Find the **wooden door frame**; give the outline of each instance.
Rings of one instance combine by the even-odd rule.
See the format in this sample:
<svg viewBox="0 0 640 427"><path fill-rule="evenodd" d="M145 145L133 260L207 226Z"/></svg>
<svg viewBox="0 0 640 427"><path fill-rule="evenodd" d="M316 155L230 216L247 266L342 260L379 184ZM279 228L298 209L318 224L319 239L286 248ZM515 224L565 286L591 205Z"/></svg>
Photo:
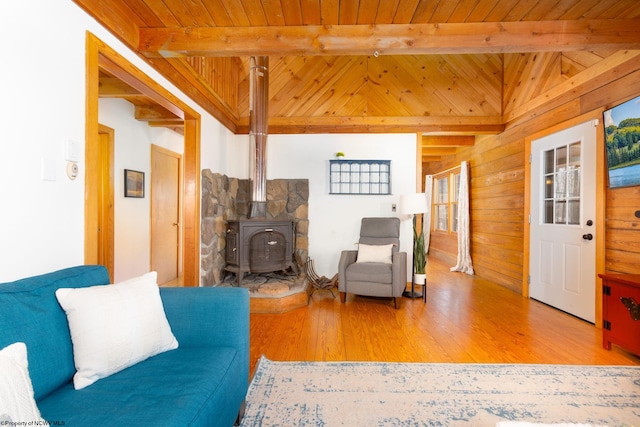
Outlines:
<svg viewBox="0 0 640 427"><path fill-rule="evenodd" d="M139 91L184 120L183 186L182 190L183 198L182 215L183 221L182 246L183 272L184 286L200 286L200 141L201 115L161 86L90 32L86 32L86 86L85 137L88 144L98 137L99 125L98 120L99 70L103 69ZM95 171L88 167L85 174L85 264L96 264L95 248L97 244L95 234L95 221L97 209L95 189L86 184L95 178ZM90 165L90 152L85 151L85 164Z"/></svg>
<svg viewBox="0 0 640 427"><path fill-rule="evenodd" d="M597 120L596 133L596 151L595 228L595 239L596 275L605 272L605 227L606 205L606 164L604 156L604 126L602 121L603 107L526 137L525 138L525 178L524 203L523 287L522 296L529 298L530 244L530 227L529 220L531 212L531 160L532 151L531 147L533 141L589 121ZM602 279L595 277L595 327L602 328Z"/></svg>
<svg viewBox="0 0 640 427"><path fill-rule="evenodd" d="M100 228L101 244L98 251L103 253L102 262L107 268L112 284L114 280L114 234L115 232L114 213L114 145L115 133L113 129L103 125L99 125L99 139L100 145L99 149L100 155L95 160L99 165L101 176L108 176L107 182L100 180L102 187L99 191L100 196L99 205L99 224Z"/></svg>

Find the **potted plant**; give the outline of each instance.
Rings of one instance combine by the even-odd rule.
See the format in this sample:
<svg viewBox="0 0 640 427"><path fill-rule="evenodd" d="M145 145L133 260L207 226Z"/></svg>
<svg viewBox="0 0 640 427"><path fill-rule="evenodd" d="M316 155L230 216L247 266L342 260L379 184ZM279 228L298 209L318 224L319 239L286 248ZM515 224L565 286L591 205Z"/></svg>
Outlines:
<svg viewBox="0 0 640 427"><path fill-rule="evenodd" d="M426 257L424 237L423 231L421 229L419 235L416 226L415 215L414 218L414 246L413 250L414 264L414 284L422 285L426 283L426 275L425 271L426 265Z"/></svg>
<svg viewBox="0 0 640 427"><path fill-rule="evenodd" d="M344 152L340 151L335 154L336 159L343 159L345 155Z"/></svg>

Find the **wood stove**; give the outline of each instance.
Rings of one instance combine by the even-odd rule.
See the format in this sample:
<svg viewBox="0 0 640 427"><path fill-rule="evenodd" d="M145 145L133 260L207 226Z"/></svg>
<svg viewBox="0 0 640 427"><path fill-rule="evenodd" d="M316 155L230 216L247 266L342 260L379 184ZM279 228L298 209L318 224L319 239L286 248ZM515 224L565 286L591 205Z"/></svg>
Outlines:
<svg viewBox="0 0 640 427"><path fill-rule="evenodd" d="M293 265L294 241L294 228L293 221L259 220L246 220L228 221L226 244L226 270L236 274L238 287L240 286L245 272L261 273L285 270Z"/></svg>

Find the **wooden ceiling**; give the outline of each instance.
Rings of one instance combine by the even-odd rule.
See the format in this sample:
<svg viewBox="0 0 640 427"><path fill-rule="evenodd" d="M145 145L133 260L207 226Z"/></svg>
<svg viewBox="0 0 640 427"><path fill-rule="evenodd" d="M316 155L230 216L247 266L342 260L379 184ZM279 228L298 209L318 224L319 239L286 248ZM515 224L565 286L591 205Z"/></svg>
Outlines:
<svg viewBox="0 0 640 427"><path fill-rule="evenodd" d="M572 77L623 49L640 49L640 2L636 0L213 0L73 0L233 132L248 133L248 56L270 56L269 133L401 132L466 135L500 132L517 114L525 100ZM150 123L175 124L170 115L147 108L137 94L121 94L136 100L142 117L144 111ZM468 138L442 139L443 148L432 137L424 146L446 154L458 143L468 145ZM535 68L537 81L522 94L521 74Z"/></svg>

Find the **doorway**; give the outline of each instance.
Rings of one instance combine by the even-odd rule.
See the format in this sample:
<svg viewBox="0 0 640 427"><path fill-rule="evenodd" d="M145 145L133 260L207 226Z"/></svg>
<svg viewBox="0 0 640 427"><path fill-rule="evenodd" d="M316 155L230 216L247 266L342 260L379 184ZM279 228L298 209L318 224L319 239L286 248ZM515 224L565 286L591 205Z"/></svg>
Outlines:
<svg viewBox="0 0 640 427"><path fill-rule="evenodd" d="M183 159L182 206L181 219L182 229L181 238L183 278L183 286L199 286L200 256L200 131L201 115L157 83L91 33L87 33L86 46L86 123L85 138L86 142L85 157L86 168L85 175L85 264L98 264L98 239L96 231L98 214L98 194L94 183L95 179L92 156L96 154L90 151L90 147L97 146L96 140L99 136L98 109L100 71L104 70L184 120L184 150Z"/></svg>
<svg viewBox="0 0 640 427"><path fill-rule="evenodd" d="M529 296L592 323L596 320L596 202L596 123L589 121L532 141L531 145L529 251L530 258L529 273Z"/></svg>

